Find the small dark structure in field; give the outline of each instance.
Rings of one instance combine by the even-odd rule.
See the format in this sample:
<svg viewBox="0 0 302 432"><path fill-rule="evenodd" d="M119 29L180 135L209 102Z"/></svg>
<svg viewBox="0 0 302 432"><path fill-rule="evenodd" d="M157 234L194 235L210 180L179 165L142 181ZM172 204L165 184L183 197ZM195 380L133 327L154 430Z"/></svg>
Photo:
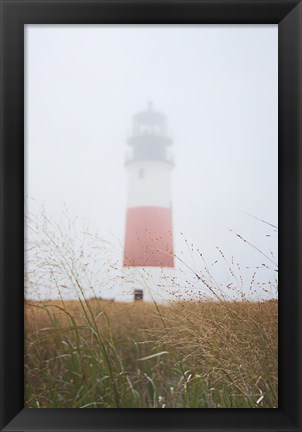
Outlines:
<svg viewBox="0 0 302 432"><path fill-rule="evenodd" d="M143 290L141 289L135 289L134 292L134 299L135 301L142 300L143 300Z"/></svg>

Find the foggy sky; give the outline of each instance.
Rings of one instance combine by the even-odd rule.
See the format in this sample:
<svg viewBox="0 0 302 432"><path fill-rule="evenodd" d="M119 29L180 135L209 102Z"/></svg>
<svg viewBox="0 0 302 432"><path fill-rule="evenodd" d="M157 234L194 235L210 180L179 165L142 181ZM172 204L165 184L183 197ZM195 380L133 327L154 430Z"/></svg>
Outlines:
<svg viewBox="0 0 302 432"><path fill-rule="evenodd" d="M188 259L183 237L197 245L212 262L217 258L217 245L223 250L226 256L233 256L242 263L242 276L251 277L244 266L257 267L265 259L258 252L237 238L230 229L242 235L263 251L277 255L277 238L269 226L254 219L250 214L278 226L277 211L278 61L278 25L95 25L83 26L27 25L25 32L25 108L26 182L27 210L34 213L39 211L37 204L44 204L47 214L60 219L64 202L70 214L86 221L105 238L115 237L123 243L124 237L127 196L127 171L124 165L125 155L130 149L126 142L132 127L132 118L138 112L146 108L148 101L153 101L155 109L167 115L169 133L173 139L173 144L169 150L174 156L175 166L172 176L173 229L176 254L183 250Z"/></svg>

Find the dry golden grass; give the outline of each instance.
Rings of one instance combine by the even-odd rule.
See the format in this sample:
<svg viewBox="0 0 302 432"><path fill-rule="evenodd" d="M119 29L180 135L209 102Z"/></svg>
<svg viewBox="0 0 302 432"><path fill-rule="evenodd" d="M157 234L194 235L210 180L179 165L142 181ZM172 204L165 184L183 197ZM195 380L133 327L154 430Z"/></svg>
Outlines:
<svg viewBox="0 0 302 432"><path fill-rule="evenodd" d="M26 407L138 407L163 408L167 407L210 408L223 407L236 408L277 407L278 377L278 304L275 300L260 303L244 302L176 302L168 306L141 302L125 303L85 299L81 301L25 302L25 369Z"/></svg>
<svg viewBox="0 0 302 432"><path fill-rule="evenodd" d="M201 251L183 239L194 264L186 263L181 254L176 256L181 276L180 281L172 277L173 297L169 305L142 302L122 303L87 298L116 291L123 277L118 264L121 251L85 227L81 228L66 215L65 223L54 222L42 211L40 218L27 218L28 231L26 251L26 299L58 295L62 301L25 301L25 403L26 407L83 408L137 407L142 408L272 408L278 406L278 301L254 302L241 301L235 302L226 299L276 298L278 290L278 265L273 255L263 252L240 235L235 236L260 254L262 263L252 269L249 287L243 283L240 265L232 259L228 260L222 251L218 249L228 282L216 282L211 272L213 264L209 267ZM198 301L175 301L179 296L198 299ZM148 285L148 275L143 273L143 280L136 286ZM260 268L271 276L257 276ZM62 300L72 296L76 301ZM218 301L204 300L210 298Z"/></svg>

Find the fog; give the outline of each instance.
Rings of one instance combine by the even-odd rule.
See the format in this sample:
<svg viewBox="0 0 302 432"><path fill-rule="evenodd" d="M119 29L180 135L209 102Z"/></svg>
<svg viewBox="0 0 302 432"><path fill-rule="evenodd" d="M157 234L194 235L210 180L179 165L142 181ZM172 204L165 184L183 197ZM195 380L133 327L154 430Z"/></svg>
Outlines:
<svg viewBox="0 0 302 432"><path fill-rule="evenodd" d="M131 146L126 142L133 134L133 117L147 108L148 102L153 101L153 111L165 114L167 122L165 132L172 142L167 151L174 163L170 176L174 253L196 271L201 267L199 249L221 282L227 285L232 277L226 263L235 260L237 270L243 280L242 289L248 292L253 276L259 283L249 295L252 299L274 296L271 292L264 294L258 287L276 277L277 243L277 230L265 222L277 226L278 190L277 154L278 138L278 25L91 25L87 26L27 25L25 29L25 90L26 212L39 220L42 205L47 216L60 224L62 239L65 234L63 219L64 208L68 209L68 218L75 218L110 244L117 245L113 259L117 268L122 269L127 209L129 200L129 170L125 164L126 155L131 156ZM118 298L120 288L103 283L98 293L104 297ZM55 297L58 293L47 290L41 284L38 296ZM105 261L99 256L94 262L96 274ZM156 186L155 202L162 194L161 186ZM37 228L35 240L43 233ZM27 236L30 240L32 235L28 230Z"/></svg>

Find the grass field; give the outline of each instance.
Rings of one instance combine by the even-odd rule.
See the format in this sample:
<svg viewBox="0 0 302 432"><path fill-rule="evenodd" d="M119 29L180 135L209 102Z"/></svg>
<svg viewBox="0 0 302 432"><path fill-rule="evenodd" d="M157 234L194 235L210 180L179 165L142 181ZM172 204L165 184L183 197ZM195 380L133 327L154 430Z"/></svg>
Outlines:
<svg viewBox="0 0 302 432"><path fill-rule="evenodd" d="M78 301L25 302L25 406L36 408L137 408L272 408L278 406L278 304L276 300L259 303L245 302L179 302L166 306L142 302L120 303L94 299L84 300Z"/></svg>

